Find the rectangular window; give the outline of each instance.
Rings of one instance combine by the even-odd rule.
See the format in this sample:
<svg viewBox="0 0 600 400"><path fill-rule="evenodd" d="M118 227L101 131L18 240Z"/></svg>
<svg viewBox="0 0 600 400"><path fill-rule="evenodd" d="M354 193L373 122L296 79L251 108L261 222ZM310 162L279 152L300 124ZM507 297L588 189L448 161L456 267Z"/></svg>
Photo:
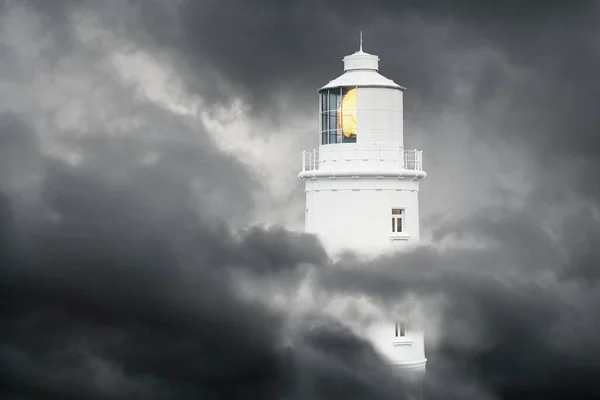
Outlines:
<svg viewBox="0 0 600 400"><path fill-rule="evenodd" d="M406 323L402 322L403 323L395 323L395 336L398 337L405 337L406 335Z"/></svg>
<svg viewBox="0 0 600 400"><path fill-rule="evenodd" d="M404 217L404 209L398 208L393 208L391 218L392 216L392 232L395 233L402 233L403 231L404 225L403 221Z"/></svg>

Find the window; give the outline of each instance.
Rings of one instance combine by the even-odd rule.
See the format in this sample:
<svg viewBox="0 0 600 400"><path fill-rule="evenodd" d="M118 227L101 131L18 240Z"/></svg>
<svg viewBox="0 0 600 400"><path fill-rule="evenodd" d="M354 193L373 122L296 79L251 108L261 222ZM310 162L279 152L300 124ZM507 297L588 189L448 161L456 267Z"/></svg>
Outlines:
<svg viewBox="0 0 600 400"><path fill-rule="evenodd" d="M396 323L395 326L395 336L398 337L405 337L406 335L406 323Z"/></svg>
<svg viewBox="0 0 600 400"><path fill-rule="evenodd" d="M405 210L400 208L393 208L391 218L392 216L392 233L403 233L404 225L404 220Z"/></svg>
<svg viewBox="0 0 600 400"><path fill-rule="evenodd" d="M356 87L346 87L323 90L320 94L320 103L321 117L320 122L321 140L321 144L347 143L356 143Z"/></svg>

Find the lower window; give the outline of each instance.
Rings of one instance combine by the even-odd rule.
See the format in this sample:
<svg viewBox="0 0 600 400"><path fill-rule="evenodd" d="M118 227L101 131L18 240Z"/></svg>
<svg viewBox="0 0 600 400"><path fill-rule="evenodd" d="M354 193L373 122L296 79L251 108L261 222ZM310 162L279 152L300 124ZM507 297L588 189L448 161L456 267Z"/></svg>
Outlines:
<svg viewBox="0 0 600 400"><path fill-rule="evenodd" d="M391 218L392 216L392 233L403 233L404 225L404 220L405 210L400 208L393 208Z"/></svg>
<svg viewBox="0 0 600 400"><path fill-rule="evenodd" d="M404 322L400 323L396 323L395 326L395 336L398 337L405 337L406 335L406 323L402 323Z"/></svg>

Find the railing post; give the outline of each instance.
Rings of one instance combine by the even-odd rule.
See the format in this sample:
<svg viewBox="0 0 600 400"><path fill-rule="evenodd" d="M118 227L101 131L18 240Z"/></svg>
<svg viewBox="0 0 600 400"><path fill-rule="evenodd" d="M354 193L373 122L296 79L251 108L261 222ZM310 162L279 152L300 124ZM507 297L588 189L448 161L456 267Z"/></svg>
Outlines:
<svg viewBox="0 0 600 400"><path fill-rule="evenodd" d="M317 156L316 149L313 149L313 168L311 169L316 170L317 168L317 162L316 158Z"/></svg>
<svg viewBox="0 0 600 400"><path fill-rule="evenodd" d="M406 169L406 165L405 158L404 147L400 148L400 160L402 164L402 169Z"/></svg>
<svg viewBox="0 0 600 400"><path fill-rule="evenodd" d="M413 168L414 170L418 170L418 150L416 149L413 150L414 158L414 163Z"/></svg>
<svg viewBox="0 0 600 400"><path fill-rule="evenodd" d="M419 163L419 151L415 149L415 170L419 171L420 170Z"/></svg>
<svg viewBox="0 0 600 400"><path fill-rule="evenodd" d="M305 172L306 170L306 150L302 151L302 171Z"/></svg>

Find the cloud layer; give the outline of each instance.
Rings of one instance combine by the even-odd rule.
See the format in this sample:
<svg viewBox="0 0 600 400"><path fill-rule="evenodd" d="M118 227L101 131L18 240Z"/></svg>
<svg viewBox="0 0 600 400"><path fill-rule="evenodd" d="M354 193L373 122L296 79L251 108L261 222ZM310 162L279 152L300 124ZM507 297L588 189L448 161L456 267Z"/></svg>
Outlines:
<svg viewBox="0 0 600 400"><path fill-rule="evenodd" d="M428 375L423 389L430 399L596 398L599 353L598 228L598 117L594 107L600 102L596 73L599 63L598 2L506 2L494 6L472 1L447 2L181 1L37 1L0 3L0 318L1 396L14 399L251 398L271 399L406 398L415 388L394 376L360 332L364 325L384 314L406 314L428 327ZM425 150L428 176L421 193L426 244L413 252L366 262L351 257L332 262L314 237L293 232L301 227L303 192L296 178L300 150L317 144L316 121L313 117L316 90L341 72L341 57L355 51L360 28L365 31L365 50L380 55L383 74L407 86L407 142Z"/></svg>

